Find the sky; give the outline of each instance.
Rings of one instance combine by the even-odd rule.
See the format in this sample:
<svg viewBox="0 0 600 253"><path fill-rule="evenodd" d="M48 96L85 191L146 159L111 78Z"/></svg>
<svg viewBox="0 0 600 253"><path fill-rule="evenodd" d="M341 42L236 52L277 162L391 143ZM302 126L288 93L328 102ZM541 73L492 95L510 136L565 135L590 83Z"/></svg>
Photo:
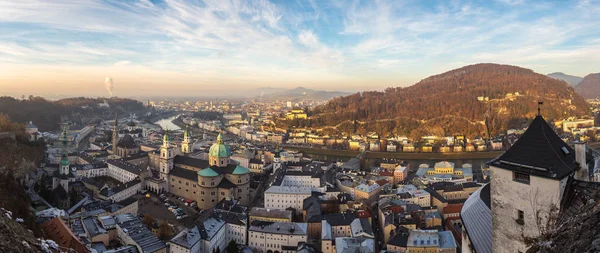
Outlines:
<svg viewBox="0 0 600 253"><path fill-rule="evenodd" d="M112 77L114 95L122 97L149 96L243 96L260 87L294 88L300 86L314 89L348 91L381 90L387 87L409 86L429 76L471 64L486 62L516 65L542 73L560 72L581 76L600 71L600 0L564 1L495 0L477 1L377 0L373 1L335 0L279 0L275 1L255 0L133 0L129 1L103 0L0 0L0 95L85 96L108 96L104 82L107 76Z"/></svg>

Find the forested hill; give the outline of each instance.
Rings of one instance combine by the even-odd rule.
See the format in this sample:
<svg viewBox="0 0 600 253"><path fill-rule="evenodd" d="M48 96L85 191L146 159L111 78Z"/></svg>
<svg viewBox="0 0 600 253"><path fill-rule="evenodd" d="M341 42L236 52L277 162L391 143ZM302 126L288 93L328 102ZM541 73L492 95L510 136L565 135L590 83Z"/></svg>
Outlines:
<svg viewBox="0 0 600 253"><path fill-rule="evenodd" d="M545 101L541 112L546 119L551 119L588 114L588 108L583 98L575 93L573 88L568 86L565 82L536 73L531 70L514 66L494 64L474 64L429 77L409 87L388 88L383 92L370 91L337 98L313 110L311 119L306 122L293 122L292 125L317 127L332 126L341 134L357 133L373 131L383 135L412 135L416 137L428 134L442 135L463 133L472 136L483 134L485 114L491 108L490 119L492 133L499 133L513 127L521 127L523 123L537 115L537 100Z"/></svg>
<svg viewBox="0 0 600 253"><path fill-rule="evenodd" d="M587 99L596 98L600 97L600 73L594 73L586 76L584 78L575 88L576 91L582 96Z"/></svg>
<svg viewBox="0 0 600 253"><path fill-rule="evenodd" d="M25 123L31 121L37 126L40 131L51 131L59 129L59 124L63 121L71 121L76 124L86 124L95 123L110 117L114 117L115 113L123 116L132 113L142 114L146 109L142 103L135 100L120 98L112 98L108 99L100 98L85 98L81 97L73 98L68 98L55 101L50 101L40 97L29 96L31 97L23 99L18 99L11 97L0 97L0 114L6 114L13 122ZM109 108L100 107L99 104L105 101L109 104Z"/></svg>

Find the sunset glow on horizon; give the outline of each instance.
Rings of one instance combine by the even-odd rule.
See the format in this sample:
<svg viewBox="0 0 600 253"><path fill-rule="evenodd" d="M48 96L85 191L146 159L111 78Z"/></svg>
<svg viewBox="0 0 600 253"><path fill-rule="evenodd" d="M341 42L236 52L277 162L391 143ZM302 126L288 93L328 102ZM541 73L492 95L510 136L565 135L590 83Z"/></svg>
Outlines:
<svg viewBox="0 0 600 253"><path fill-rule="evenodd" d="M392 86L409 86L428 76L475 63L488 62L521 66L542 74L557 72L581 76L598 72L600 49L600 17L600 1L551 2L510 0L477 2L461 1L232 1L141 0L129 1L95 0L84 1L62 0L51 1L33 0L14 1L0 0L0 95L19 95L109 96L104 84L107 75L114 80L114 96L242 96L260 87L294 88L300 86L314 89L346 91L379 90Z"/></svg>

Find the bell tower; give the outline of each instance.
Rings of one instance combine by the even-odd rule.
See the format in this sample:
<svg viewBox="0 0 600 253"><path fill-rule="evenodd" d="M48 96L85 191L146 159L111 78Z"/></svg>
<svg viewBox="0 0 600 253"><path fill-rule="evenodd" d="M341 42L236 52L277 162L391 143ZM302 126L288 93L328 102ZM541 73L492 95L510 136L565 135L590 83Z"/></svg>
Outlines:
<svg viewBox="0 0 600 253"><path fill-rule="evenodd" d="M281 161L281 159L279 147L277 147L275 151L273 162L273 170L272 172L273 174L278 170L282 168Z"/></svg>
<svg viewBox="0 0 600 253"><path fill-rule="evenodd" d="M165 132L165 134L163 138L163 143L160 149L160 173L161 179L167 180L168 175L173 168L174 156L175 156L174 152L174 148L170 143L170 139L168 135L168 132Z"/></svg>
<svg viewBox="0 0 600 253"><path fill-rule="evenodd" d="M182 153L185 154L189 154L191 153L193 148L193 144L190 137L190 134L188 126L186 126L186 128L184 132L184 138L181 145Z"/></svg>

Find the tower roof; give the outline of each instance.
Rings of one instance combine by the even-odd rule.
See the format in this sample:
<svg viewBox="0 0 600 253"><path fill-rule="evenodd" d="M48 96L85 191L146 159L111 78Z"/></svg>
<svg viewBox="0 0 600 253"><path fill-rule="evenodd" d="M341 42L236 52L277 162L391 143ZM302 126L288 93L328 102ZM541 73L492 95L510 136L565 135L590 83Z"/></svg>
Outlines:
<svg viewBox="0 0 600 253"><path fill-rule="evenodd" d="M138 145L136 145L132 136L128 134L127 134L118 142L117 146L119 147L128 148L134 148Z"/></svg>
<svg viewBox="0 0 600 253"><path fill-rule="evenodd" d="M209 152L209 156L221 158L229 157L231 156L231 152L228 146L224 144L221 133L219 134L216 141L210 148Z"/></svg>
<svg viewBox="0 0 600 253"><path fill-rule="evenodd" d="M490 162L491 165L505 169L548 178L561 179L567 176L576 170L579 166L576 162L574 150L559 137L547 123L541 115L537 115L522 136L518 139L516 143L500 156Z"/></svg>
<svg viewBox="0 0 600 253"><path fill-rule="evenodd" d="M169 137L167 132L166 131L163 137L163 142L169 142L170 141L170 137Z"/></svg>
<svg viewBox="0 0 600 253"><path fill-rule="evenodd" d="M184 139L185 139L189 138L189 127L187 124L184 132Z"/></svg>

